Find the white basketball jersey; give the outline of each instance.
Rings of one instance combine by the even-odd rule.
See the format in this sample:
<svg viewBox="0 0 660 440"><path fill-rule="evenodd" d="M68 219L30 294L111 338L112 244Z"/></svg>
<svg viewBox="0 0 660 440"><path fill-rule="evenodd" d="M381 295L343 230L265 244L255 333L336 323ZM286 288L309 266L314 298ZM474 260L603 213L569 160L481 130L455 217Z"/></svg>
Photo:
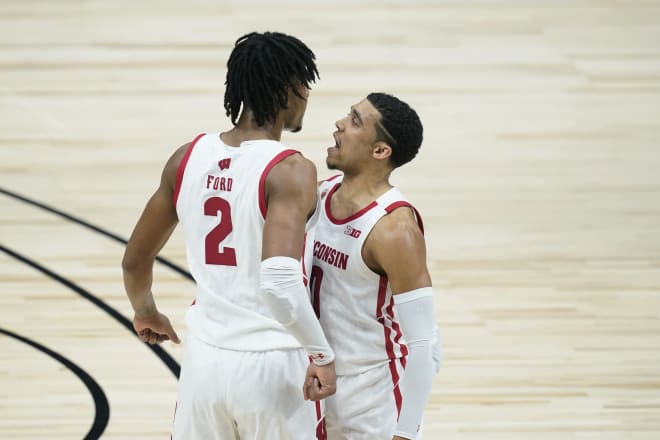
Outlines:
<svg viewBox="0 0 660 440"><path fill-rule="evenodd" d="M277 321L273 318L266 305L260 300L259 283L263 230L266 215L265 180L270 169L283 159L298 152L287 148L279 142L268 140L245 141L238 147L227 146L221 141L219 133L199 135L191 144L179 167L174 194L176 210L184 231L189 268L197 284L196 297L186 315L187 328L194 335L209 344L230 350L259 351L301 347L296 339ZM319 212L318 207L313 219L308 222L308 227L315 223Z"/></svg>
<svg viewBox="0 0 660 440"><path fill-rule="evenodd" d="M372 229L379 220L394 209L405 205L415 210L398 189L393 188L358 212L345 219L335 219L330 210L331 197L340 184L343 176L336 176L320 184L321 214L315 229L313 248L313 264L310 276L310 287L313 304L328 340L336 355L336 371L338 375L357 374L395 359L403 358L408 354L395 313L395 309L388 279L374 272L367 266L362 257L362 248ZM418 222L422 228L420 215L415 211Z"/></svg>

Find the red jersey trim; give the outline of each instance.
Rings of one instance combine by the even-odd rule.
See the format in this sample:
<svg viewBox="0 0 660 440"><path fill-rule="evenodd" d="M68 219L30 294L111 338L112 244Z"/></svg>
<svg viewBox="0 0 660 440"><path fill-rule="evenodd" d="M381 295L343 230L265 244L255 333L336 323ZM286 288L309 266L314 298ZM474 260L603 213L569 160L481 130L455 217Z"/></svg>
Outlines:
<svg viewBox="0 0 660 440"><path fill-rule="evenodd" d="M207 133L202 133L195 137L189 146L180 163L177 171L177 175L173 192L173 203L176 210L177 203L179 194L185 170L187 164L193 149L196 144L200 138L204 136Z"/></svg>
<svg viewBox="0 0 660 440"><path fill-rule="evenodd" d="M400 380L396 365L397 359L392 359L389 363L389 367L392 379L393 385L393 392L396 406L397 410L397 421L398 421L402 405L403 398L402 397L402 393L399 384L399 380Z"/></svg>
<svg viewBox="0 0 660 440"><path fill-rule="evenodd" d="M302 266L303 282L305 287L307 287L309 282L309 278L307 274L307 270L305 264L305 254L307 238L307 232L305 232L303 242L302 256L301 258Z"/></svg>
<svg viewBox="0 0 660 440"><path fill-rule="evenodd" d="M399 415L403 399L399 385L400 377L396 365L396 360L394 350L394 344L392 340L391 335L393 329L387 326L385 322L384 310L389 315L391 307L393 309L393 299L391 298L390 303L385 310L385 303L387 294L388 278L381 275L379 283L377 305L376 313L378 322L383 326L385 341L385 346L388 358L390 359L389 366L390 372L392 379L394 396L397 409L397 420ZM395 340L400 339L400 332L397 325ZM401 345L402 353L407 353L407 348L403 350L405 346ZM405 361L401 360L403 367Z"/></svg>
<svg viewBox="0 0 660 440"><path fill-rule="evenodd" d="M403 344L399 342L402 336L402 332L399 323L394 318L394 300L392 295L390 299L390 302L387 308L387 314L390 318L392 327L391 328L395 335L394 340L394 344L398 345L402 355L402 364L405 368L406 358L408 352L407 345Z"/></svg>
<svg viewBox="0 0 660 440"><path fill-rule="evenodd" d="M331 210L331 198L335 191L337 190L341 183L337 183L330 189L326 197L325 202L325 209L327 218L334 224L338 225L342 225L347 223L360 217L373 208L377 206L377 202L373 201L368 205L364 207L357 212L346 218L342 219L338 219L333 216Z"/></svg>
<svg viewBox="0 0 660 440"><path fill-rule="evenodd" d="M400 207L408 207L413 210L415 214L416 220L421 230L422 234L424 234L424 227L423 223L422 218L419 212L414 206L409 203L405 201L398 201L394 202L385 208L385 212L389 213L396 209Z"/></svg>
<svg viewBox="0 0 660 440"><path fill-rule="evenodd" d="M321 402L316 400L315 404L316 414L317 419L316 436L316 440L327 440L327 434L326 429L325 418L322 412Z"/></svg>
<svg viewBox="0 0 660 440"><path fill-rule="evenodd" d="M259 200L259 206L262 216L265 221L267 210L267 206L265 194L265 183L267 176L270 171L274 166L285 158L293 154L299 153L299 151L291 149L288 149L281 152L274 157L266 166L260 177L259 184L258 194Z"/></svg>
<svg viewBox="0 0 660 440"><path fill-rule="evenodd" d="M399 342L402 336L402 333L398 322L394 318L394 303L393 296L390 297L389 304L385 304L387 293L387 288L390 280L385 276L381 275L380 278L378 292L376 316L377 321L383 326L386 352L389 359L395 359L396 355L394 350L395 344L398 346L402 356L402 363L405 368L405 357L408 353L407 346ZM391 325L386 325L386 316ZM394 338L391 337L394 332Z"/></svg>

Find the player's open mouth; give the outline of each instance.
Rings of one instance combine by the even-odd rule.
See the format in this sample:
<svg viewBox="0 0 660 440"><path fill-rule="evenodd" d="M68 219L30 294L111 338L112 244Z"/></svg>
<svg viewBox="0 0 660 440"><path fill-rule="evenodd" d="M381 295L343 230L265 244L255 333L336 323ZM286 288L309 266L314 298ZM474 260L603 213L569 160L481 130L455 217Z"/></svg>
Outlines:
<svg viewBox="0 0 660 440"><path fill-rule="evenodd" d="M330 153L339 149L340 147L340 143L337 132L336 132L332 134L335 141L335 145L327 149L327 152Z"/></svg>

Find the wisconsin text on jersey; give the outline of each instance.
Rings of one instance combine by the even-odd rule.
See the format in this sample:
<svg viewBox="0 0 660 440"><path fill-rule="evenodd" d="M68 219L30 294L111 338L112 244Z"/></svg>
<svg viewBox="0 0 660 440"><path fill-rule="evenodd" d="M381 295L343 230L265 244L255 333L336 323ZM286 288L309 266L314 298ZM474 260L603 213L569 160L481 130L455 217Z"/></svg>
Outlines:
<svg viewBox="0 0 660 440"><path fill-rule="evenodd" d="M348 264L349 255L346 254L318 241L315 241L313 251L313 253L316 258L343 270L346 270L347 262Z"/></svg>

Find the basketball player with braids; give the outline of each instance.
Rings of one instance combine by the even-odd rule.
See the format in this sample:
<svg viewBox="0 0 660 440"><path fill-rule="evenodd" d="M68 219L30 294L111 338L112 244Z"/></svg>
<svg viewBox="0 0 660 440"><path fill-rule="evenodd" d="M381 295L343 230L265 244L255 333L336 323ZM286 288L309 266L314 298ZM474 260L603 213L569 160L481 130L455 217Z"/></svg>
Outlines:
<svg viewBox="0 0 660 440"><path fill-rule="evenodd" d="M319 184L322 208L313 243L313 265L310 277L312 300L325 333L336 354L337 393L325 400L325 421L328 440L417 439L440 351L434 355L436 325L431 281L426 262L426 251L421 217L401 192L389 183L391 171L415 158L422 142L423 127L415 111L399 99L383 93L372 93L352 107L348 115L336 122L335 145L327 150L327 167L344 172Z"/></svg>
<svg viewBox="0 0 660 440"><path fill-rule="evenodd" d="M311 84L319 77L313 52L299 39L280 33L248 33L237 40L228 61L224 105L234 127L222 133L201 134L174 152L163 169L160 185L148 202L128 242L122 264L126 291L134 310L133 326L141 339L151 344L167 341L180 342L167 317L157 309L151 290L154 259L179 221L184 229L188 264L197 284L196 299L185 316L189 331L185 341L173 431L173 440L214 439L311 439L316 437L318 420L314 401L335 393L334 355L314 314L303 280L301 261L305 231L318 217L315 166L297 151L289 149L279 142L283 130L300 131Z"/></svg>

